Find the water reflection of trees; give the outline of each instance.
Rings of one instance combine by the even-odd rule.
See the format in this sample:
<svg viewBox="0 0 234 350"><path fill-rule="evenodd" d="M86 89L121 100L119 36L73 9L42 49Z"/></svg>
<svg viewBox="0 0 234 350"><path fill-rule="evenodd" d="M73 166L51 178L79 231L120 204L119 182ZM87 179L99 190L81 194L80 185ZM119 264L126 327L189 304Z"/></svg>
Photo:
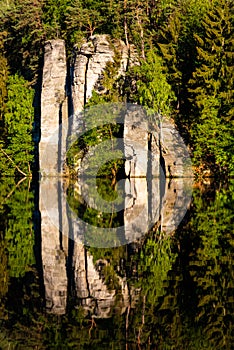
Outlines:
<svg viewBox="0 0 234 350"><path fill-rule="evenodd" d="M205 192L195 191L193 198L193 203L185 224L180 226L173 236L165 238L156 231L150 232L143 245L132 244L113 249L88 248L95 262L101 259L108 261L109 266L103 273L103 277L111 288L115 287L115 275L126 277L130 294L129 305L123 315L116 311L112 317L106 320L94 318L90 315L85 315L70 285L66 316L58 316L45 313L42 300L43 290L39 282L40 273L34 268L32 226L32 197L27 181L19 185L0 209L0 214L2 223L0 240L1 278L0 290L1 304L0 309L1 327L0 346L11 343L13 348L21 347L42 349L51 348L77 348L78 344L80 348L107 349L111 348L144 349L150 348L167 349L231 349L234 339L232 323L233 305L233 222L234 183L229 188ZM6 198L13 188L11 182L1 183L1 194ZM22 207L26 208L23 212Z"/></svg>

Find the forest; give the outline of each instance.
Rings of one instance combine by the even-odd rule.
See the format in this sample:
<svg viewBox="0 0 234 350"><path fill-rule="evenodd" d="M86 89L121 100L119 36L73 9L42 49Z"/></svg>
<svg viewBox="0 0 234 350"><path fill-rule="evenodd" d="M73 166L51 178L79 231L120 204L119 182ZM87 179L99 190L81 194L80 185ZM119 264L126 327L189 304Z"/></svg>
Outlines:
<svg viewBox="0 0 234 350"><path fill-rule="evenodd" d="M111 38L122 39L127 46L134 45L138 53L140 65L127 71L123 82L116 80L110 70L105 83L107 87L105 95L92 98L97 103L113 101L136 102L157 113L168 115L173 118L191 153L196 176L206 176L225 177L234 175L233 79L234 75L234 37L233 33L234 15L233 0L105 0L0 0L0 170L1 176L31 176L36 167L35 152L35 120L40 114L40 96L43 62L43 50L46 40L60 38L65 40L69 65L74 45L78 45L94 34L108 34ZM130 89L133 79L136 84L134 91Z"/></svg>
<svg viewBox="0 0 234 350"><path fill-rule="evenodd" d="M217 349L231 350L234 342L233 321L234 306L233 301L234 280L233 271L234 173L234 87L234 7L233 0L21 0L0 0L0 348L53 349L77 349L79 343L81 349L151 349ZM94 320L85 314L75 293L73 264L67 257L66 266L69 278L66 314L59 316L48 313L45 309L45 293L41 252L41 215L39 205L37 179L40 106L44 49L45 41L53 39L65 39L68 68L71 63L74 45L79 46L94 34L107 34L112 39L120 39L129 47L135 47L140 65L129 67L124 77L117 79L115 74L118 63L118 53L113 64L108 65L104 75L105 94L93 94L87 106L108 102L121 102L138 103L151 112L172 117L190 152L197 181L194 187L191 205L182 223L172 235L166 236L155 226L145 236L144 241L135 251L131 245L110 248L85 247L95 261L102 259L108 260L109 264L104 272L105 282L109 288L118 290L117 276L126 277L129 289L141 291L135 304L131 302L123 314L117 313L111 318ZM78 206L69 188L68 199L70 206L82 211L83 219L88 214L95 227L104 223L107 215L101 212L94 216L92 210ZM110 185L113 179L99 177L100 187L111 201L116 193ZM80 141L95 144L101 130L93 128L91 135L87 135ZM100 173L106 173L107 169L102 167Z"/></svg>

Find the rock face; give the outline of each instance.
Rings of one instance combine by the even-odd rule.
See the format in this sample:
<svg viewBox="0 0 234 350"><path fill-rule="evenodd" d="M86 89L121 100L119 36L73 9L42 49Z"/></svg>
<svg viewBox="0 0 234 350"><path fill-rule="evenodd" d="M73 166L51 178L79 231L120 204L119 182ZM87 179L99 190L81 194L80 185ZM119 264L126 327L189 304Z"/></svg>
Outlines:
<svg viewBox="0 0 234 350"><path fill-rule="evenodd" d="M77 114L83 110L85 104L92 95L92 90L102 91L103 87L100 83L103 74L103 70L105 69L107 62L113 62L114 53L114 46L107 35L91 36L88 42L83 44L80 48L76 48L76 50L71 68L72 94L73 114ZM122 58L119 73L125 73L128 62L128 48L122 41L118 41L117 46Z"/></svg>
<svg viewBox="0 0 234 350"><path fill-rule="evenodd" d="M123 136L125 161L125 170L126 176L131 177L147 177L148 165L148 125L146 117L144 110L136 106L136 108L133 107L128 110L127 111L124 118L124 132Z"/></svg>
<svg viewBox="0 0 234 350"><path fill-rule="evenodd" d="M67 109L66 86L67 68L66 61L65 42L62 40L50 40L45 43L45 47L44 62L42 82L41 103L41 137L39 146L40 162L40 172L45 175L50 176L56 176L63 171L61 162L60 147L62 141L58 130L59 124L65 121L68 116Z"/></svg>
<svg viewBox="0 0 234 350"><path fill-rule="evenodd" d="M124 75L128 65L138 64L133 50L129 56L128 47L121 41L111 42L107 35L97 35L92 37L78 49L76 49L70 72L70 79L67 80L67 74L65 44L63 40L52 40L45 43L45 51L41 100L41 139L39 147L40 159L40 170L43 175L52 176L64 175L67 132L71 135L75 132L84 130L84 116L81 112L85 104L92 95L93 90L101 93L104 89L102 85L103 72L108 62L113 62L116 49L120 54L120 61L119 74ZM126 159L125 170L127 176L134 177L146 176L146 171L151 176L160 177L160 160L166 177L185 177L192 176L190 158L182 139L179 135L172 120L158 117L158 122L155 122L155 129L153 133L148 131L147 118L139 107L134 111L132 107L131 113L127 112L125 116L123 137L124 141L124 155ZM70 100L69 111L76 116L66 130L58 127L61 123L65 126L68 116L67 91L70 91ZM67 86L67 81L71 81L71 85Z"/></svg>
<svg viewBox="0 0 234 350"><path fill-rule="evenodd" d="M127 46L122 42L111 43L105 34L92 37L76 51L70 71L70 79L67 79L67 68L64 40L51 40L46 42L45 49L41 99L41 138L39 147L41 179L40 188L41 238L42 258L46 305L47 310L55 314L62 314L66 313L67 293L70 278L67 274L68 251L68 237L76 241L71 258L75 291L85 311L97 317L109 317L116 304L123 313L129 304L129 292L124 278L118 278L121 295L116 295L116 291L108 289L101 275L100 268L104 261L95 264L92 257L83 245L86 227L79 221L71 223L71 217L68 208L66 186L57 178L64 173L64 161L68 136L79 130L83 131L84 120L82 110L95 89L99 94L104 90L102 83L103 72L108 62L113 62L116 48L121 56L119 73L124 75L127 65L135 63L130 60ZM169 234L177 227L185 213L190 201L191 181L186 182L186 177L192 177L189 154L172 121L158 117L154 130L149 130L147 115L141 108L134 106L124 114L123 127L123 154L125 158L125 172L128 178L123 181L123 211L121 221L124 227L123 245L141 238L155 222L161 226L162 231ZM80 179L77 183L79 197L91 207L102 212L107 206L105 200L101 202L98 194L95 176L93 182L82 183ZM85 172L86 164L98 148L94 146L86 157L85 155L79 165ZM104 152L105 156L99 158L101 164L94 164L99 169L108 159L108 152ZM77 117L68 126L68 110ZM168 181L161 177L162 173L160 165L166 177L178 177L179 179ZM70 104L68 107L67 92L70 92ZM94 225L94 239L96 239L96 229ZM109 151L113 147L110 140ZM60 124L67 127L59 129ZM103 241L110 238L107 234Z"/></svg>

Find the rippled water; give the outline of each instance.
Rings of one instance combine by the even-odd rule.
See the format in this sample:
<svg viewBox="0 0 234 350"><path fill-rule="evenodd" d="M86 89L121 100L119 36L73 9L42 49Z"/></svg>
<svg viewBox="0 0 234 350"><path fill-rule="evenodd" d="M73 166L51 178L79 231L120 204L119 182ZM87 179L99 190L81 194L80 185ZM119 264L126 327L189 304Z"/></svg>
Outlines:
<svg viewBox="0 0 234 350"><path fill-rule="evenodd" d="M38 190L38 185L24 180L17 184L11 179L6 179L0 183L0 301L0 348L5 349L187 349L231 349L234 342L233 316L234 312L234 274L233 270L234 230L234 183L194 186L192 198L189 208L183 220L175 231L171 230L171 211L175 201L175 184L166 184L168 199L164 215L157 215L157 204L147 203L147 211L138 222L137 210L132 224L125 228L125 244L114 248L110 245L100 249L93 244L89 247L81 244L78 239L83 233L83 228L65 219L63 197L55 197L60 185L54 185ZM130 214L126 211L104 213L96 208L92 210L80 196L76 184L70 186L62 184L64 190L67 194L69 207L84 220L94 227L114 228L127 223ZM105 181L97 185L100 194L112 201L116 197L116 186ZM144 186L140 184L141 196L130 198L140 208L143 204ZM141 224L142 233L143 227L150 229L146 235L134 235ZM85 235L94 242L100 242L94 231ZM55 200L49 208L45 206L46 194ZM164 193L157 197L159 207L166 198ZM60 231L61 225L69 231L68 236ZM105 242L113 240L113 234L110 239L107 235ZM117 236L115 240L124 238Z"/></svg>

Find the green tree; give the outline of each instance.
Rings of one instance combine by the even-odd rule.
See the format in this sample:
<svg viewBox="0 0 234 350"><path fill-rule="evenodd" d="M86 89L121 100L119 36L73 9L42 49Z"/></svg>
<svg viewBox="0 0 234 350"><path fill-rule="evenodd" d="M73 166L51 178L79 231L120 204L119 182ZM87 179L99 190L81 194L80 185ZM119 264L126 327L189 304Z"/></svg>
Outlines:
<svg viewBox="0 0 234 350"><path fill-rule="evenodd" d="M5 45L7 56L12 72L16 73L17 70L22 73L27 79L35 81L38 75L43 51L43 45L45 38L45 34L42 22L42 2L39 0L15 0L12 4L4 9L0 14L1 23L0 27L4 29L7 33L7 37L5 41Z"/></svg>
<svg viewBox="0 0 234 350"><path fill-rule="evenodd" d="M195 38L197 42L197 61L196 68L190 81L190 98L194 107L192 111L194 120L191 130L193 139L194 153L195 160L198 164L202 162L212 169L217 170L221 173L226 172L233 173L234 168L233 149L233 143L234 139L233 130L233 114L234 96L233 92L234 72L233 62L234 54L233 36L234 32L233 21L233 11L232 1L227 1L221 0L212 7L208 14L202 22L202 29L203 31L201 35L195 34Z"/></svg>
<svg viewBox="0 0 234 350"><path fill-rule="evenodd" d="M147 53L146 60L141 60L141 65L134 68L135 77L136 81L136 92L133 96L133 99L141 105L146 107L151 114L158 113L164 116L168 116L171 112L172 102L174 101L175 97L171 87L167 81L167 76L164 70L161 58L152 49Z"/></svg>
<svg viewBox="0 0 234 350"><path fill-rule="evenodd" d="M105 3L101 1L93 1L91 0L87 1L77 0L73 0L67 8L66 18L66 22L67 28L71 42L74 43L78 40L81 40L82 37L87 36L93 35L95 31L100 30L102 25L105 21L104 15L101 13L102 9L106 9Z"/></svg>
<svg viewBox="0 0 234 350"><path fill-rule="evenodd" d="M196 1L180 0L168 18L165 24L161 26L159 31L158 40L154 41L155 45L159 47L168 73L168 81L171 85L176 96L177 100L173 111L177 124L181 127L181 131L187 131L187 138L189 138L189 130L191 123L191 114L189 110L188 91L188 82L195 68L196 56L196 43L194 39L194 34L200 32L201 22L211 5L209 0L198 0Z"/></svg>
<svg viewBox="0 0 234 350"><path fill-rule="evenodd" d="M62 37L65 33L66 25L65 27L65 22L66 12L70 2L69 0L44 0L42 9L43 14L42 15L43 27L46 34L46 38L49 39L57 39ZM76 16L79 16L78 12Z"/></svg>
<svg viewBox="0 0 234 350"><path fill-rule="evenodd" d="M24 79L17 74L13 76L9 76L7 89L8 91L6 107L7 112L5 114L4 118L6 133L6 141L5 145L1 145L0 152L2 162L4 159L4 164L2 164L2 175L16 175L31 176L31 163L33 160L33 155L34 147L32 139L33 115L34 117L33 101L34 91Z"/></svg>

